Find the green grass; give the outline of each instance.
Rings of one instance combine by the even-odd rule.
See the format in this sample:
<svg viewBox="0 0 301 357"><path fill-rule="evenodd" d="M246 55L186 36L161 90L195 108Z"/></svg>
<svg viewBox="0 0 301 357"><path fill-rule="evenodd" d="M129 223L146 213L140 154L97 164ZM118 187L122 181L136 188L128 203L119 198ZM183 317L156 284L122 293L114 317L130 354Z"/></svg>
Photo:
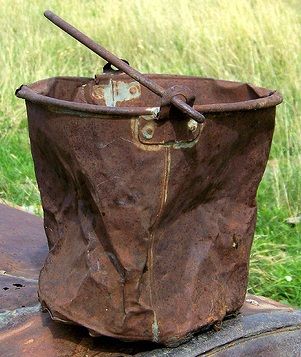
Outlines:
<svg viewBox="0 0 301 357"><path fill-rule="evenodd" d="M59 75L72 75L91 76L101 71L104 62L49 23L41 14L47 7L56 12L121 57L128 59L133 66L144 72L173 73L204 76L249 82L266 87L280 90L284 96L284 103L278 108L276 129L268 167L258 193L258 222L251 260L250 291L268 296L301 307L301 265L300 258L301 248L300 227L291 228L284 223L285 219L301 212L301 27L301 6L299 1L251 0L230 1L226 0L182 1L178 0L130 1L45 1L0 0L0 64L0 200L23 206L41 215L40 202L30 155L24 102L15 98L14 91L21 83L29 83L39 79Z"/></svg>

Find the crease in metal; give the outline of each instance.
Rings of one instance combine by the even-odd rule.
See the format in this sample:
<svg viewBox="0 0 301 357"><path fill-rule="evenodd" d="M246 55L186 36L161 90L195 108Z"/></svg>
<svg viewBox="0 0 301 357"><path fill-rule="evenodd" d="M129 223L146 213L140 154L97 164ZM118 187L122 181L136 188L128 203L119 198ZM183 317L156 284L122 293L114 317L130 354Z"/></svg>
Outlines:
<svg viewBox="0 0 301 357"><path fill-rule="evenodd" d="M149 260L150 288L150 300L151 306L154 312L154 320L152 324L153 342L159 342L160 331L154 301L154 293L153 288L155 284L154 283L153 271L154 265L154 257L153 252L155 241L155 235L154 230L159 221L161 215L163 211L167 200L168 192L168 186L170 173L171 161L171 155L170 148L165 148L164 161L163 177L160 196L160 203L158 211L156 215L155 221L150 229L150 237Z"/></svg>

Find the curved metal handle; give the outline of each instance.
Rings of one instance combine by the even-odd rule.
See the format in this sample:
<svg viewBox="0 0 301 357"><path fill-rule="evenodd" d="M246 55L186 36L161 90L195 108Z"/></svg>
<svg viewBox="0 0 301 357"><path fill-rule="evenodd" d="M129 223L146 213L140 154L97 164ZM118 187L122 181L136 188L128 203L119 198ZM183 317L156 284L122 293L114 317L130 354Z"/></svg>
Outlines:
<svg viewBox="0 0 301 357"><path fill-rule="evenodd" d="M116 70L112 68L112 63L108 62L103 66L103 73L119 73L123 72L119 69ZM121 60L129 65L129 62L127 60L123 59Z"/></svg>
<svg viewBox="0 0 301 357"><path fill-rule="evenodd" d="M107 61L112 64L120 70L124 72L137 81L162 98L165 92L164 88L159 85L146 77L136 70L101 46L94 42L94 41L84 34L52 12L48 10L44 12L45 17L60 28L71 36ZM200 123L204 122L205 118L202 114L198 112L179 97L175 96L170 99L170 101L172 104L193 119Z"/></svg>

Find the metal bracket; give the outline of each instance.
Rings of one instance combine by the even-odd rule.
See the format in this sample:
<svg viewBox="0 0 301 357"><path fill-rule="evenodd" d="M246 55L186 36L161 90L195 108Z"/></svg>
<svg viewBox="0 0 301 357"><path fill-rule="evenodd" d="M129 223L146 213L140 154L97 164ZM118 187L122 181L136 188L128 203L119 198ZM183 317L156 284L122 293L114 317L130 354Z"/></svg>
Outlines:
<svg viewBox="0 0 301 357"><path fill-rule="evenodd" d="M191 107L193 106L195 100L195 96L191 89L188 87L181 85L174 85L166 90L163 94L162 98L161 103L160 111L158 115L158 120L165 120L169 119L171 110L172 111L176 111L176 117L184 116L186 115L180 115L184 113L178 109L173 105L172 104L172 98L177 97L186 103Z"/></svg>

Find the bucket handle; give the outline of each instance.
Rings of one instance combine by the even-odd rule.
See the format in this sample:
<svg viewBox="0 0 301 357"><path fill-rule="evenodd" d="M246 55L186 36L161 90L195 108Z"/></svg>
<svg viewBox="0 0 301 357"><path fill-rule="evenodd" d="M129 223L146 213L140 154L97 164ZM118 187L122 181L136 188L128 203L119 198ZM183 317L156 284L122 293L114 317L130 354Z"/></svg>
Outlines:
<svg viewBox="0 0 301 357"><path fill-rule="evenodd" d="M125 73L162 98L163 102L161 108L171 104L178 108L185 114L199 123L204 123L205 117L190 105L188 103L193 104L194 96L187 97L187 92L191 92L191 90L183 86L179 95L179 88L174 89L173 87L166 90L155 82L143 75L138 71L130 66L125 62L98 44L61 18L50 11L46 10L43 15L61 29L71 36L114 66ZM158 119L166 118L165 111L161 109Z"/></svg>
<svg viewBox="0 0 301 357"><path fill-rule="evenodd" d="M123 72L119 69L114 69L112 68L112 64L109 62L108 62L104 65L103 69L103 73L106 74L110 73L111 74L117 74ZM129 65L129 62L127 60L123 59L120 59L123 61Z"/></svg>

